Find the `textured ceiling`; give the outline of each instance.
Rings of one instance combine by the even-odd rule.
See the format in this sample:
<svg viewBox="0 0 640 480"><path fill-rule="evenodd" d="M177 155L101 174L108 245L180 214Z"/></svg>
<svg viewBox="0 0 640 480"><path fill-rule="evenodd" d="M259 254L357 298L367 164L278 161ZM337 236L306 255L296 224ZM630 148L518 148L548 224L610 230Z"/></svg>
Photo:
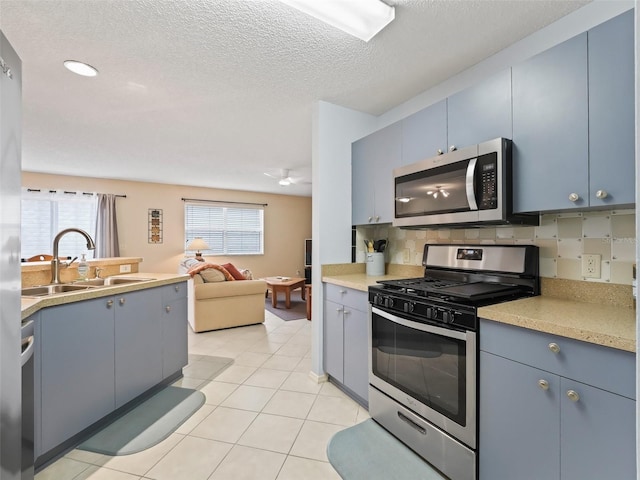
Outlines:
<svg viewBox="0 0 640 480"><path fill-rule="evenodd" d="M367 44L273 0L0 0L0 27L23 60L23 169L28 171L247 190L310 196L311 184L282 187L262 172L278 174L281 168L290 169L290 176L311 178L311 121L313 101L321 100L378 115L471 66L576 9L589 1L395 0L396 20ZM61 66L65 59L81 60L99 68L100 75L91 79L72 74Z"/></svg>

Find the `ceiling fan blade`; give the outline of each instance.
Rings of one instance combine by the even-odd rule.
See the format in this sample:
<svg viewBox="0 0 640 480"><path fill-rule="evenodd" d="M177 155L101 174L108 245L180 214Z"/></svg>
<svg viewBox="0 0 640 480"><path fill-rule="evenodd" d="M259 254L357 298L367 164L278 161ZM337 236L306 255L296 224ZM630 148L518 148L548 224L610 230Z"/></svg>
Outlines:
<svg viewBox="0 0 640 480"><path fill-rule="evenodd" d="M271 178L278 179L282 178L278 175L274 175L267 172L263 172L264 174L265 175Z"/></svg>

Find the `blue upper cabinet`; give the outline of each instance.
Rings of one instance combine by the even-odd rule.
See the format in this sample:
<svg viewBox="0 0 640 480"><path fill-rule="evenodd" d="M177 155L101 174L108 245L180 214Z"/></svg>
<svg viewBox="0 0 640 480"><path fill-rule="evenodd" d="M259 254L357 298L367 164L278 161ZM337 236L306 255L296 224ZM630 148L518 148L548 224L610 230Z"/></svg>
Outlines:
<svg viewBox="0 0 640 480"><path fill-rule="evenodd" d="M402 147L401 143L402 127L401 122L396 122L357 141L352 144L352 221L354 225L361 225L392 222L394 213L394 196L393 169L400 165Z"/></svg>
<svg viewBox="0 0 640 480"><path fill-rule="evenodd" d="M433 157L447 150L447 101L445 99L418 112L402 120L402 157L401 164L406 165L414 163L424 159Z"/></svg>
<svg viewBox="0 0 640 480"><path fill-rule="evenodd" d="M513 96L513 159L514 185L513 190L514 212L527 212L588 207L588 101L587 78L587 34L583 33L512 68Z"/></svg>
<svg viewBox="0 0 640 480"><path fill-rule="evenodd" d="M512 139L512 109L511 86L511 69L506 69L475 85L449 97L447 101L447 134L449 147L462 148L500 137Z"/></svg>
<svg viewBox="0 0 640 480"><path fill-rule="evenodd" d="M589 87L589 133L590 205L595 206L634 203L635 188L634 119L634 17L632 10L588 31Z"/></svg>

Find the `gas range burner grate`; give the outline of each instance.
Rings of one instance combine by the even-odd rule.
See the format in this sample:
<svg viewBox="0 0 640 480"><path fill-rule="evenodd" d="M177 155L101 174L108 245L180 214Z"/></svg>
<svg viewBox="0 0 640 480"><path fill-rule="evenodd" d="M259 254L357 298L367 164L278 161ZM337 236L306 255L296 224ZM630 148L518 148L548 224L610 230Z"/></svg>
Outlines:
<svg viewBox="0 0 640 480"><path fill-rule="evenodd" d="M388 287L405 291L408 293L412 292L427 291L432 291L436 289L445 288L456 286L465 285L465 282L458 282L428 277L421 277L409 279L384 281L378 282Z"/></svg>

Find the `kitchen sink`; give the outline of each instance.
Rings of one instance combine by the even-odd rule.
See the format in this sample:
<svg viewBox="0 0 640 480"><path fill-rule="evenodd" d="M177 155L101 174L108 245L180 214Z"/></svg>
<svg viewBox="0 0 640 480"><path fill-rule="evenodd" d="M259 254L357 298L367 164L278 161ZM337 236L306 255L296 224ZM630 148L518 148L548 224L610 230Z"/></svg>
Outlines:
<svg viewBox="0 0 640 480"><path fill-rule="evenodd" d="M54 284L52 285L39 286L33 287L23 288L21 292L22 296L45 296L63 293L66 293L91 289L92 287L89 285L63 284Z"/></svg>
<svg viewBox="0 0 640 480"><path fill-rule="evenodd" d="M131 284L154 280L153 278L130 278L114 276L113 277L89 279L68 284L55 284L23 288L21 292L22 296L36 297L47 296L65 293L81 291L104 287Z"/></svg>
<svg viewBox="0 0 640 480"><path fill-rule="evenodd" d="M123 277L114 276L110 277L102 278L97 278L75 282L73 285L86 286L111 286L128 284L137 283L141 282L155 280L152 278L131 278Z"/></svg>

